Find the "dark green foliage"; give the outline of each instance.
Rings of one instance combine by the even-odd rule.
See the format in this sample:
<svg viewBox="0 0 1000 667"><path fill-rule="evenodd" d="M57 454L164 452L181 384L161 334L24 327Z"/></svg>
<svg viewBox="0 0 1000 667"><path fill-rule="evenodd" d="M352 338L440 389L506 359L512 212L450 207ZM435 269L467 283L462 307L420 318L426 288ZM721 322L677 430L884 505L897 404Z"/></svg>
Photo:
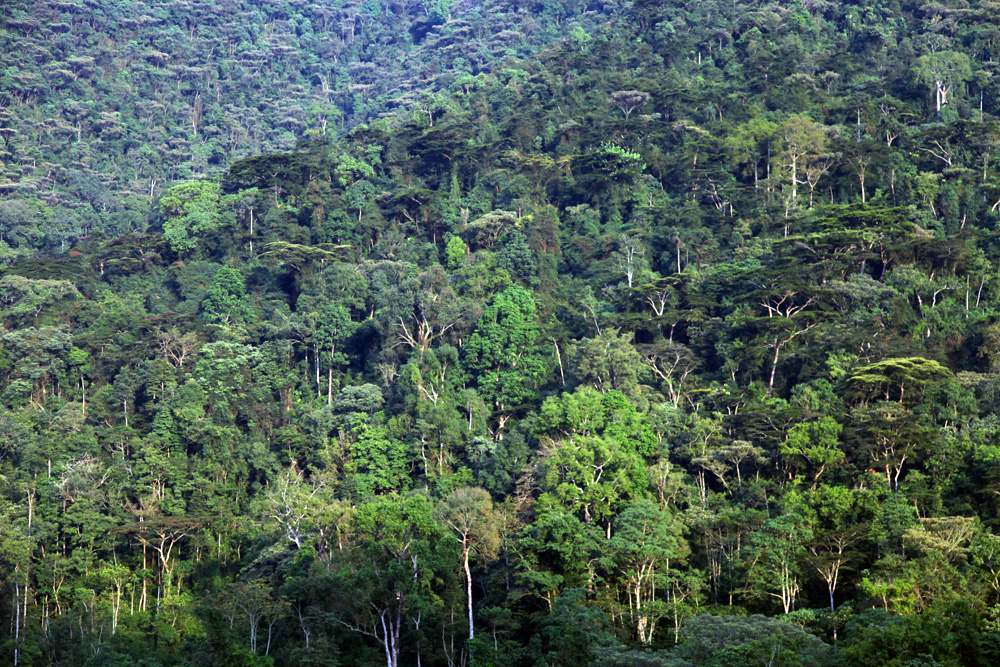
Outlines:
<svg viewBox="0 0 1000 667"><path fill-rule="evenodd" d="M601 610L586 604L586 595L584 589L574 588L566 591L554 601L551 612L546 618L540 629L543 640L544 659L549 663L568 667L572 665L590 664L599 648L614 643L608 620Z"/></svg>
<svg viewBox="0 0 1000 667"><path fill-rule="evenodd" d="M694 665L736 665L751 664L756 660L775 660L775 664L792 665L818 665L833 664L833 649L804 630L780 619L772 619L757 615L747 616L712 616L702 615L689 620L685 627L684 641L678 648L677 653Z"/></svg>
<svg viewBox="0 0 1000 667"><path fill-rule="evenodd" d="M845 662L849 665L896 665L925 664L967 666L982 664L977 625L979 621L975 612L966 602L929 609L925 613L906 616L892 616L881 610L868 611L852 620L846 629L848 637L843 650Z"/></svg>

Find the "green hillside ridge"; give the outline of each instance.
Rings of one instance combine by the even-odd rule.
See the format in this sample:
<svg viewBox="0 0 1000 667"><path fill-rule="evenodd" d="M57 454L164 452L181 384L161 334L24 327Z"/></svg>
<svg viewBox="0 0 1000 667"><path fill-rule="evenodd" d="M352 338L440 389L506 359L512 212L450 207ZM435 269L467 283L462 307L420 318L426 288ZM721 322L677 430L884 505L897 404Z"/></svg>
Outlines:
<svg viewBox="0 0 1000 667"><path fill-rule="evenodd" d="M241 143L205 167L156 172L160 190L128 192L135 177L102 181L122 151L102 153L80 137L61 144L0 132L17 149L37 145L51 155L51 183L17 173L0 199L4 267L0 273L0 653L20 665L193 665L829 666L990 666L1000 659L1000 272L1000 77L1000 2L637 2L621 5L505 4L520 49L463 76L440 60L450 23L418 36L428 17L450 11L490 23L489 6L366 6L370 34L402 34L399 61L364 108L345 107L325 134L259 110L260 144ZM225 30L291 36L291 14L319 22L317 8L274 5L269 20L225 23ZM295 86L289 56L271 52L261 63L260 86ZM393 88L424 73L435 97L392 106ZM25 59L33 29L10 10L5 26ZM106 210L72 201L96 182L115 203ZM386 57L375 38L343 56L347 73L367 53ZM153 148L159 170L172 168L163 151L130 130L114 140ZM99 164L57 168L82 143ZM78 17L73 29L97 28L60 3L33 8ZM209 5L179 4L160 9L177 17ZM129 25L153 41L166 29ZM147 103L172 104L166 94L144 94ZM79 105L97 99L78 87Z"/></svg>
<svg viewBox="0 0 1000 667"><path fill-rule="evenodd" d="M621 9L619 5L548 2L532 8L503 0L478 3L437 0L433 3L324 0L320 2L61 2L18 0L0 5L0 194L28 208L4 211L2 254L6 257L52 247L63 248L70 238L98 229L115 235L144 231L149 203L176 182L226 171L235 158L293 148L302 137L329 137L378 116L435 114L443 96L468 88L505 58L527 55L571 32L588 30ZM19 217L30 222L19 225L8 221Z"/></svg>

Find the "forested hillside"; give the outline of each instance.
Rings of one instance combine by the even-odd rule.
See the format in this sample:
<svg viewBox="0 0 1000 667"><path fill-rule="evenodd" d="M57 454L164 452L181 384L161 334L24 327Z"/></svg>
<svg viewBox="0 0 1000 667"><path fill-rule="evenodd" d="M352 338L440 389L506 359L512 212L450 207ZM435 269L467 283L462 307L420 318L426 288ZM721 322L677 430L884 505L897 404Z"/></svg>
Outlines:
<svg viewBox="0 0 1000 667"><path fill-rule="evenodd" d="M68 244L71 238L97 230L115 235L147 231L149 201L162 195L173 182L224 172L235 158L293 148L298 138L324 139L366 120L417 110L433 118L446 97L503 59L527 55L569 33L589 30L620 9L620 2L586 4L553 0L529 7L505 0L481 2L388 0L200 1L177 0L173 2L4 0L0 8L0 194L18 204L0 207L0 258Z"/></svg>
<svg viewBox="0 0 1000 667"><path fill-rule="evenodd" d="M1000 3L987 1L833 3L820 0L492 4L367 5L328 10L313 5L110 5L5 4L5 181L0 207L5 265L0 276L0 615L4 664L169 667L204 665L785 666L974 666L1000 663ZM376 39L349 39L346 11ZM113 137L97 121L120 113ZM314 53L307 40L342 50Z"/></svg>

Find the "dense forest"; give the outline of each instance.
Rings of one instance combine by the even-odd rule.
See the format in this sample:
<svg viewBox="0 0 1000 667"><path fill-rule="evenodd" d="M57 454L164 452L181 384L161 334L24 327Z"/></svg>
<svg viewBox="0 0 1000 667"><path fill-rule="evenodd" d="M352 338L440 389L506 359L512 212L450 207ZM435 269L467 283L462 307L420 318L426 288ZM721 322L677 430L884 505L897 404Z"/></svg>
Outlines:
<svg viewBox="0 0 1000 667"><path fill-rule="evenodd" d="M1000 1L826 0L267 1L0 0L0 663L32 666L369 665L679 667L962 667L1000 663Z"/></svg>

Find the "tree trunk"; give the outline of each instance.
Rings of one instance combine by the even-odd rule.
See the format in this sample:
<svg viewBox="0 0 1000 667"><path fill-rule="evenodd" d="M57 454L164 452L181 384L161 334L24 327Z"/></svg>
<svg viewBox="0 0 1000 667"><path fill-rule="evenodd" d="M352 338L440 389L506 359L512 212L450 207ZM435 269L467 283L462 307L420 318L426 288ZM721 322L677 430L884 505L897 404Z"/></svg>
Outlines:
<svg viewBox="0 0 1000 667"><path fill-rule="evenodd" d="M772 363L772 368L770 373L769 384L769 389L773 389L773 386L775 378L777 364L779 360L780 351L782 346L776 339L775 342L775 352Z"/></svg>
<svg viewBox="0 0 1000 667"><path fill-rule="evenodd" d="M15 592L14 599L16 612L14 622L14 628L13 665L18 666L21 621L20 614L20 587L18 582L15 582Z"/></svg>
<svg viewBox="0 0 1000 667"><path fill-rule="evenodd" d="M333 356L337 349L337 343L330 343L330 364L327 368L326 373L326 405L333 405Z"/></svg>
<svg viewBox="0 0 1000 667"><path fill-rule="evenodd" d="M941 82L936 80L935 84L936 110L936 122L941 124L942 89Z"/></svg>
<svg viewBox="0 0 1000 667"><path fill-rule="evenodd" d="M473 608L471 571L469 562L470 548L467 543L464 547L464 558L463 562L466 579L466 587L468 612L469 634L469 639L472 640L474 636Z"/></svg>

